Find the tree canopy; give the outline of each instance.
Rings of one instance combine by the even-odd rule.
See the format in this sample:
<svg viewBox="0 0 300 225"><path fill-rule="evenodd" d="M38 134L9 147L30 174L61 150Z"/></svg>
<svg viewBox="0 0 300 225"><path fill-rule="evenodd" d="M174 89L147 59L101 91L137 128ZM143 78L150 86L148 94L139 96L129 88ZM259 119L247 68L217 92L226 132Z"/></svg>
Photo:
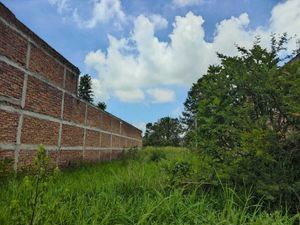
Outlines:
<svg viewBox="0 0 300 225"><path fill-rule="evenodd" d="M79 87L78 90L78 94L79 98L80 98L89 102L89 103L93 103L93 98L92 83L91 76L87 74L83 75L85 76L80 77Z"/></svg>
<svg viewBox="0 0 300 225"><path fill-rule="evenodd" d="M146 129L144 137L143 143L146 147L148 145L155 146L178 146L181 144L182 126L178 118L164 117L159 120L153 124L149 123L146 125Z"/></svg>

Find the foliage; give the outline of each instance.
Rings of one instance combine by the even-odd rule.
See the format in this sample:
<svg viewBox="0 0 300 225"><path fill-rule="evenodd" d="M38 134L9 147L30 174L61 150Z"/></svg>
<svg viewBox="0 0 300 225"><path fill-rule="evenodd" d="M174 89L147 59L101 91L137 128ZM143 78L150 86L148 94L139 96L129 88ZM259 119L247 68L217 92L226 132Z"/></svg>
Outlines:
<svg viewBox="0 0 300 225"><path fill-rule="evenodd" d="M184 103L184 110L180 119L182 124L183 124L185 134L184 139L184 144L190 147L197 147L192 144L195 144L195 131L197 128L197 123L196 116L197 114L199 101L201 100L201 91L200 86L202 79L201 77L197 82L192 84L192 86L188 92L187 97L187 98Z"/></svg>
<svg viewBox="0 0 300 225"><path fill-rule="evenodd" d="M300 190L300 137L299 133L300 113L300 65L297 61L281 67L277 66L285 59L279 59L279 55L286 55L284 47L287 41L286 35L278 41L273 37L270 51L261 47L258 40L251 49L237 47L240 55L232 57L219 54L221 66L210 66L208 72L198 84L201 91L201 99L198 103L197 116L197 122L199 126L195 129L196 137L194 141L202 155L206 155L211 158L208 168L212 171L214 179L219 179L223 182L237 187L241 192L246 187L251 187L256 197L266 199L270 208L286 204L294 212L300 209L300 200L299 196Z"/></svg>
<svg viewBox="0 0 300 225"><path fill-rule="evenodd" d="M1 183L2 179L7 178L7 177L12 175L12 171L11 173L12 168L12 164L13 160L9 158L3 158L5 159L0 159L0 181Z"/></svg>
<svg viewBox="0 0 300 225"><path fill-rule="evenodd" d="M79 85L78 94L79 98L83 99L84 100L90 102L88 103L93 103L93 98L92 83L91 76L87 74L83 75L85 76L80 77L80 81Z"/></svg>
<svg viewBox="0 0 300 225"><path fill-rule="evenodd" d="M181 144L182 126L180 122L177 118L164 117L159 120L153 124L149 122L146 126L146 131L144 136L143 143L146 146L178 146Z"/></svg>
<svg viewBox="0 0 300 225"><path fill-rule="evenodd" d="M12 199L10 203L9 212L8 212L11 219L12 224L41 224L43 221L43 216L39 214L39 222L36 218L41 208L44 208L47 203L44 197L48 189L49 183L53 182L53 178L56 177L59 171L58 168L54 170L53 176L51 176L47 173L48 169L48 165L49 159L46 153L46 151L43 145L40 145L37 151L37 155L34 161L33 174L30 176L25 176L21 184L13 187L19 191L13 190Z"/></svg>
<svg viewBox="0 0 300 225"><path fill-rule="evenodd" d="M168 180L171 186L175 186L176 187L181 186L185 183L186 179L190 177L192 173L192 166L190 162L182 160L174 160L176 161L171 161L166 164L164 168L164 170L167 174L168 176Z"/></svg>
<svg viewBox="0 0 300 225"><path fill-rule="evenodd" d="M153 147L138 152L139 160L133 160L128 164L124 164L120 161L116 161L97 165L85 165L71 171L63 172L54 181L48 180L48 185L43 194L43 203L39 202L38 209L34 220L34 224L70 224L74 225L79 224L185 224L267 224L299 224L299 215L290 216L283 210L279 210L272 213L267 212L262 209L260 202L251 203L251 195L238 195L234 190L226 187L215 191L205 192L196 190L186 194L180 187L169 190L165 181L166 177L162 171L162 163L154 163L147 158L154 151L159 151ZM0 186L1 191L0 200L0 224L17 224L12 221L12 216L24 215L23 211L28 209L28 200L30 193L23 188L24 182L12 178L7 183ZM184 161L196 166L202 163L196 154L177 148L160 148L166 155L166 161ZM13 199L17 199L11 207L18 205L13 215L9 213L10 209L8 206ZM27 220L22 223L27 224Z"/></svg>
<svg viewBox="0 0 300 225"><path fill-rule="evenodd" d="M166 158L166 154L164 152L160 151L152 151L150 156L150 160L156 162L162 161L161 160Z"/></svg>
<svg viewBox="0 0 300 225"><path fill-rule="evenodd" d="M98 102L97 107L104 111L106 110L107 106L105 102Z"/></svg>

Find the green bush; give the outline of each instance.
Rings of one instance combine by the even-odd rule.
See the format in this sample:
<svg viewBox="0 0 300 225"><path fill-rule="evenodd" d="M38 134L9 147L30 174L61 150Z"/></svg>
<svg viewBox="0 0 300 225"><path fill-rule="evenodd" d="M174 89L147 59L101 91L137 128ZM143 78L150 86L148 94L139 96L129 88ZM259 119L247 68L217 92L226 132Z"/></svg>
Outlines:
<svg viewBox="0 0 300 225"><path fill-rule="evenodd" d="M162 151L152 151L150 155L150 160L156 162L158 162L163 159L166 159L166 154Z"/></svg>
<svg viewBox="0 0 300 225"><path fill-rule="evenodd" d="M269 209L281 207L287 207L293 212L300 211L300 137L299 133L300 117L300 62L294 62L278 68L280 60L277 56L284 48L286 39L285 35L278 43L273 39L271 51L264 49L256 42L251 49L239 48L240 56L229 57L220 54L221 66L211 66L206 74L198 83L201 96L198 105L196 117L198 126L195 130L194 145L198 147L199 153L211 159L206 166L205 170L211 170L211 176L207 177L200 176L210 182L216 182L221 181L242 192L246 188L252 190L254 195L258 200L264 197L266 205Z"/></svg>

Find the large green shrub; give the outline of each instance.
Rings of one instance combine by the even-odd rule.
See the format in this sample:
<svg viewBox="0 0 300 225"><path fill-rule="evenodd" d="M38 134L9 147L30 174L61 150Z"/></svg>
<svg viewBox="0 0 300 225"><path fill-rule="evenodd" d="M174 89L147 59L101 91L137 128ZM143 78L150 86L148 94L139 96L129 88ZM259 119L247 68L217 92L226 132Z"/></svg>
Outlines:
<svg viewBox="0 0 300 225"><path fill-rule="evenodd" d="M211 66L208 71L198 84L201 91L201 99L198 103L197 120L198 125L195 131L194 141L203 155L211 156L210 168L214 178L233 185L242 190L246 188L252 189L257 198L264 198L268 203L270 207L287 204L292 210L299 210L300 204L300 137L299 133L300 123L300 63L296 61L279 68L280 60L278 55L284 55L284 45L286 41L285 35L279 42L272 40L272 47L270 51L261 47L257 41L250 50L238 47L240 56L231 57L220 55L221 66Z"/></svg>

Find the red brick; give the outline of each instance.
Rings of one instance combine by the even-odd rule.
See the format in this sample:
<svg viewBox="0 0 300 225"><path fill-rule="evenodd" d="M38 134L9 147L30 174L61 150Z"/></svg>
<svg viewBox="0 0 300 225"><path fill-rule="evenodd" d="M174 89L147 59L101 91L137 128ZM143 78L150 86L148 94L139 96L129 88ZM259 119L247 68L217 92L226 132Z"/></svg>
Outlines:
<svg viewBox="0 0 300 225"><path fill-rule="evenodd" d="M55 88L41 81L34 77L29 76L28 78L27 91L26 98L25 109L28 110L60 118L61 114L61 108L62 92Z"/></svg>
<svg viewBox="0 0 300 225"><path fill-rule="evenodd" d="M31 117L24 117L21 139L21 143L26 144L36 144L53 145L57 145L58 141L59 127L59 123L44 120Z"/></svg>
<svg viewBox="0 0 300 225"><path fill-rule="evenodd" d="M21 99L22 95L22 90L24 77L24 73L21 71L3 62L0 62L0 95L3 95L8 97L12 97L17 99Z"/></svg>
<svg viewBox="0 0 300 225"><path fill-rule="evenodd" d="M1 32L0 39L0 54L1 54L22 65L26 64L27 44L27 40L26 40L16 32L15 31L11 29L0 21L0 34Z"/></svg>
<svg viewBox="0 0 300 225"><path fill-rule="evenodd" d="M63 125L62 134L62 146L83 146L83 140L84 130L83 128L67 125Z"/></svg>
<svg viewBox="0 0 300 225"><path fill-rule="evenodd" d="M47 154L48 152L49 162L49 168L55 168L57 165L57 163L59 155L59 151L57 150L48 150Z"/></svg>
<svg viewBox="0 0 300 225"><path fill-rule="evenodd" d="M112 127L111 132L118 134L120 134L120 130L122 123L121 125L121 121L117 120L116 118L112 118L111 121L111 125Z"/></svg>
<svg viewBox="0 0 300 225"><path fill-rule="evenodd" d="M117 159L121 157L123 152L121 151L123 150L112 150L111 157L111 159Z"/></svg>
<svg viewBox="0 0 300 225"><path fill-rule="evenodd" d="M111 147L111 136L110 134L102 133L101 134L101 147L106 148Z"/></svg>
<svg viewBox="0 0 300 225"><path fill-rule="evenodd" d="M90 147L100 147L100 132L91 130L87 130L86 133L86 142L85 146Z"/></svg>
<svg viewBox="0 0 300 225"><path fill-rule="evenodd" d="M29 69L33 71L43 75L45 78L61 87L63 86L64 72L64 67L58 63L55 59L47 54L42 50L38 47L32 44L30 56Z"/></svg>
<svg viewBox="0 0 300 225"><path fill-rule="evenodd" d="M68 70L67 69L66 76L65 85L65 89L71 92L72 93L76 94L77 92L77 79L78 79L77 75L76 75Z"/></svg>
<svg viewBox="0 0 300 225"><path fill-rule="evenodd" d="M127 146L126 147L127 142L126 144L126 138L122 137L120 139L120 147L122 148L126 148Z"/></svg>
<svg viewBox="0 0 300 225"><path fill-rule="evenodd" d="M100 152L96 150L85 150L84 153L83 160L89 162L96 162L100 160Z"/></svg>
<svg viewBox="0 0 300 225"><path fill-rule="evenodd" d="M61 167L65 167L69 166L72 162L75 163L81 163L83 159L83 151L81 150L63 150L59 152L58 166L59 165Z"/></svg>
<svg viewBox="0 0 300 225"><path fill-rule="evenodd" d="M4 163L5 168L3 168L7 171L12 171L14 162L14 157L15 151L11 150L5 150L0 149L0 162L4 162L5 164Z"/></svg>
<svg viewBox="0 0 300 225"><path fill-rule="evenodd" d="M18 123L19 116L16 114L3 111L0 110L0 143L15 143L16 141L16 135L17 131Z"/></svg>
<svg viewBox="0 0 300 225"><path fill-rule="evenodd" d="M118 136L112 135L112 148L120 148L120 137Z"/></svg>
<svg viewBox="0 0 300 225"><path fill-rule="evenodd" d="M87 125L92 127L101 128L101 122L102 124L101 118L103 113L99 110L95 109L95 108L88 105L87 112Z"/></svg>
<svg viewBox="0 0 300 225"><path fill-rule="evenodd" d="M107 113L103 113L102 117L102 121L101 128L102 129L106 131L111 131L111 115L110 117Z"/></svg>
<svg viewBox="0 0 300 225"><path fill-rule="evenodd" d="M18 165L17 163L18 170L20 170L27 169L33 167L35 156L36 158L36 150L20 150L19 152L18 161Z"/></svg>
<svg viewBox="0 0 300 225"><path fill-rule="evenodd" d="M84 124L85 118L85 116L86 104L78 99L77 99L70 95L66 94L65 93L64 102L64 112L63 116L65 120L72 121L76 123L83 124Z"/></svg>
<svg viewBox="0 0 300 225"><path fill-rule="evenodd" d="M100 153L100 161L109 161L111 158L111 150L101 150Z"/></svg>

